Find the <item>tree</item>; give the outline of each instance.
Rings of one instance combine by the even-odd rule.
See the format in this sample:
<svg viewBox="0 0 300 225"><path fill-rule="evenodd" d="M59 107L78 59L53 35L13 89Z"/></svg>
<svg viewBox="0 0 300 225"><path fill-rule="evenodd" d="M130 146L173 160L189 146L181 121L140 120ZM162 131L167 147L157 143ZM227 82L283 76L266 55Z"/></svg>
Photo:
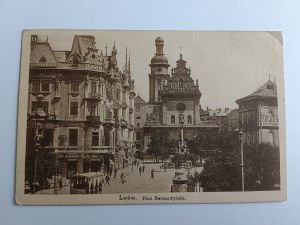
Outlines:
<svg viewBox="0 0 300 225"><path fill-rule="evenodd" d="M199 178L204 191L240 191L242 186L241 183L241 159L240 146L238 142L238 137L231 137L225 134L216 136L215 140L215 144L218 148L216 154L210 156L206 161ZM274 190L279 188L280 180L280 171L279 148L272 145L263 143L264 144L244 144L244 171L245 191Z"/></svg>
<svg viewBox="0 0 300 225"><path fill-rule="evenodd" d="M148 153L149 153L155 156L156 160L157 163L158 161L159 156L161 156L162 160L168 158L171 153L175 151L174 150L176 146L176 141L172 139L171 140L168 132L159 131L158 131L151 133L150 141L148 144Z"/></svg>
<svg viewBox="0 0 300 225"><path fill-rule="evenodd" d="M28 130L27 135L26 149L25 168L25 178L31 185L34 181L34 175L35 171L34 170L36 169L36 181L39 183L40 188L48 187L48 183L47 178L50 178L55 172L56 167L55 162L55 156L52 151L53 150L44 148L43 139L40 144L40 146L36 146L35 141L34 143L35 131L35 129ZM35 167L35 162L36 164L36 168Z"/></svg>
<svg viewBox="0 0 300 225"><path fill-rule="evenodd" d="M273 145L267 144L254 144L250 145L245 143L244 147L245 169L245 189L248 190L258 191L269 190L276 190L280 188L280 153L279 148Z"/></svg>
<svg viewBox="0 0 300 225"><path fill-rule="evenodd" d="M218 133L210 134L209 141L212 143L208 143L204 139L204 144L202 144L202 148L207 148L214 151L208 157L203 167L203 170L199 176L198 180L199 179L204 190L205 191L236 191L240 190L241 185L240 166L240 157L238 153L239 141L239 137L237 133L233 133Z"/></svg>

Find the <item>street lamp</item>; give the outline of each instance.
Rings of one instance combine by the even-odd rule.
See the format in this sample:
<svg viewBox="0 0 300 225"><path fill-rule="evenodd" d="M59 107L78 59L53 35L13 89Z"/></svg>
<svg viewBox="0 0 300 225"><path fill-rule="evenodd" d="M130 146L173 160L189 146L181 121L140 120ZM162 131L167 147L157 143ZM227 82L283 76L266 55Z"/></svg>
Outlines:
<svg viewBox="0 0 300 225"><path fill-rule="evenodd" d="M34 158L34 170L33 185L32 183L33 187L33 194L35 194L37 185L36 179L37 167L37 155L39 150L38 147L40 146L36 145L35 147Z"/></svg>
<svg viewBox="0 0 300 225"><path fill-rule="evenodd" d="M240 142L241 158L241 162L240 166L241 165L242 181L242 190L244 193L244 160L243 156L244 158L243 153L243 132L241 131L239 132Z"/></svg>
<svg viewBox="0 0 300 225"><path fill-rule="evenodd" d="M55 150L55 170L54 185L54 193L55 195L58 194L57 188L58 178L58 163L57 152L58 152L56 148Z"/></svg>

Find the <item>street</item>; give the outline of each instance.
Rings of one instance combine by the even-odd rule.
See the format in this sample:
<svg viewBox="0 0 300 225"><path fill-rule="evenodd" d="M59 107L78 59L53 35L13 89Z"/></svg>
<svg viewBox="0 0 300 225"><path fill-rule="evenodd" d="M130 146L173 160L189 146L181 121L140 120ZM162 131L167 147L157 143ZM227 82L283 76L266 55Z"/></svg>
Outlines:
<svg viewBox="0 0 300 225"><path fill-rule="evenodd" d="M160 164L145 164L145 172L140 175L138 167L134 166L133 171L131 166L124 169L120 169L117 173L116 179L113 179L113 174L110 181L110 185L103 185L102 193L105 194L131 193L159 193L170 192L171 189L172 179L175 173L175 169L168 169L165 173L163 169L160 169ZM68 185L57 191L59 195L66 194L70 194L70 188ZM52 187L51 189L43 190L36 193L37 194L54 194L54 190ZM120 175L124 172L126 182L122 184L120 181ZM154 179L151 179L151 170L154 169ZM139 166L143 166L140 163Z"/></svg>

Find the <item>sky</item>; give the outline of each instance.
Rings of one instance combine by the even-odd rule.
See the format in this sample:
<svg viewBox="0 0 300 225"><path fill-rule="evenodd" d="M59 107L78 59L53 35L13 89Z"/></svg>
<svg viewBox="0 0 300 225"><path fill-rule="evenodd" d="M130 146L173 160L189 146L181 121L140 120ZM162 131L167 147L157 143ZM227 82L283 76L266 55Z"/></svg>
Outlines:
<svg viewBox="0 0 300 225"><path fill-rule="evenodd" d="M169 72L172 67L176 67L176 62L179 58L180 50L183 55L183 59L187 61L187 67L191 67L191 75L194 80L198 79L199 83L199 87L202 94L200 101L202 108L208 107L212 109L219 108L237 108L236 100L252 93L271 77L271 81L283 76L282 42L280 33L258 32L223 32L163 31L94 31L90 30L72 31L67 32L62 30L58 31L52 31L42 33L41 38L48 36L48 40L53 50L71 50L73 39L75 34L89 34L94 36L96 41L96 47L104 52L107 43L109 55L115 40L118 52L117 57L119 69L123 68L125 61L125 52L126 46L130 52L132 77L135 81L135 90L145 101L149 101L149 92L148 75L150 72L149 64L155 52L155 41L156 37L161 37L165 40L164 52L169 61Z"/></svg>

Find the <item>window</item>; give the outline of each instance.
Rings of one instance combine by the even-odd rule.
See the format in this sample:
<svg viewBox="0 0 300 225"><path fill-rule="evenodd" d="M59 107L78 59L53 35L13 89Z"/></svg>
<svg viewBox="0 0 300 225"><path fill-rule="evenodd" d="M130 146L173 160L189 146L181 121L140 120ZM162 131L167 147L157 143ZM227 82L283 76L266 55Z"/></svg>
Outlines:
<svg viewBox="0 0 300 225"><path fill-rule="evenodd" d="M175 116L173 115L171 115L171 124L175 124Z"/></svg>
<svg viewBox="0 0 300 225"><path fill-rule="evenodd" d="M274 144L274 135L272 131L270 131L268 135L268 143L273 144Z"/></svg>
<svg viewBox="0 0 300 225"><path fill-rule="evenodd" d="M179 81L179 89L183 89L183 80L181 78Z"/></svg>
<svg viewBox="0 0 300 225"><path fill-rule="evenodd" d="M157 84L160 85L161 85L161 79L158 78L157 80Z"/></svg>
<svg viewBox="0 0 300 225"><path fill-rule="evenodd" d="M141 111L140 110L140 105L135 105L136 111L137 112Z"/></svg>
<svg viewBox="0 0 300 225"><path fill-rule="evenodd" d="M38 80L33 80L33 86L32 91L35 92L40 92L40 81Z"/></svg>
<svg viewBox="0 0 300 225"><path fill-rule="evenodd" d="M119 88L116 92L116 99L119 100L120 100L120 92Z"/></svg>
<svg viewBox="0 0 300 225"><path fill-rule="evenodd" d="M161 92L162 91L158 90L158 101L161 101Z"/></svg>
<svg viewBox="0 0 300 225"><path fill-rule="evenodd" d="M69 129L69 146L77 146L78 136L78 130L76 129Z"/></svg>
<svg viewBox="0 0 300 225"><path fill-rule="evenodd" d="M78 114L78 102L71 102L70 107L70 115L73 116L77 116Z"/></svg>
<svg viewBox="0 0 300 225"><path fill-rule="evenodd" d="M91 91L92 93L96 93L96 82L91 82Z"/></svg>
<svg viewBox="0 0 300 225"><path fill-rule="evenodd" d="M40 102L36 101L32 101L32 105L31 109L32 113L37 113L37 109L40 108L42 108L45 113L48 114L48 107L49 103L45 101Z"/></svg>
<svg viewBox="0 0 300 225"><path fill-rule="evenodd" d="M39 62L44 63L48 62L47 61L47 60L44 55L40 58Z"/></svg>
<svg viewBox="0 0 300 225"><path fill-rule="evenodd" d="M44 146L52 146L53 143L54 129L44 129L44 137L43 142Z"/></svg>
<svg viewBox="0 0 300 225"><path fill-rule="evenodd" d="M90 112L90 116L95 116L96 109L96 105L92 104L91 104L89 108Z"/></svg>
<svg viewBox="0 0 300 225"><path fill-rule="evenodd" d="M71 81L71 92L79 92L79 81Z"/></svg>
<svg viewBox="0 0 300 225"><path fill-rule="evenodd" d="M118 119L119 117L118 109L114 109L114 119Z"/></svg>
<svg viewBox="0 0 300 225"><path fill-rule="evenodd" d="M123 91L123 97L122 95L123 100L123 104L124 102L126 104L127 100L126 102L126 91Z"/></svg>
<svg viewBox="0 0 300 225"><path fill-rule="evenodd" d="M109 146L110 144L110 132L109 128L105 127L104 128L104 144L105 146Z"/></svg>
<svg viewBox="0 0 300 225"><path fill-rule="evenodd" d="M140 128L140 123L137 123L137 127Z"/></svg>
<svg viewBox="0 0 300 225"><path fill-rule="evenodd" d="M176 87L177 86L173 83L171 86L172 89L175 89Z"/></svg>
<svg viewBox="0 0 300 225"><path fill-rule="evenodd" d="M49 80L43 80L42 83L42 92L49 92L49 84L50 84Z"/></svg>
<svg viewBox="0 0 300 225"><path fill-rule="evenodd" d="M92 146L99 146L99 132L92 132Z"/></svg>
<svg viewBox="0 0 300 225"><path fill-rule="evenodd" d="M141 140L141 132L137 132L136 135L136 140Z"/></svg>
<svg viewBox="0 0 300 225"><path fill-rule="evenodd" d="M188 117L188 124L192 124L192 118L190 114Z"/></svg>
<svg viewBox="0 0 300 225"><path fill-rule="evenodd" d="M136 144L136 149L140 150L141 145L140 144Z"/></svg>

